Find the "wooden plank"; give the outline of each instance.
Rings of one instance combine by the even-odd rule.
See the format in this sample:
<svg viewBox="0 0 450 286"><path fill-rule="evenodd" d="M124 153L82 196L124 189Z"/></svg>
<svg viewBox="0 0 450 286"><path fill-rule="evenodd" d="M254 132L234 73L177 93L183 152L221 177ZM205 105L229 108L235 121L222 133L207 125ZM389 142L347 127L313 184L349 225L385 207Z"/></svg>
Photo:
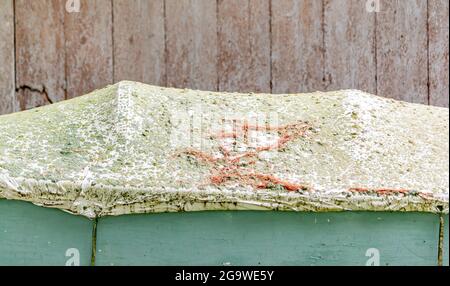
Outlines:
<svg viewBox="0 0 450 286"><path fill-rule="evenodd" d="M204 0L165 0L165 6L167 65L167 82L168 86L175 87L208 90L217 90L217 34L216 1Z"/></svg>
<svg viewBox="0 0 450 286"><path fill-rule="evenodd" d="M445 215L444 218L444 246L443 265L445 266L449 266L449 215Z"/></svg>
<svg viewBox="0 0 450 286"><path fill-rule="evenodd" d="M377 15L377 90L379 95L411 102L428 104L428 93L427 80L428 76L427 65L427 1L419 0L386 0L381 2L381 10Z"/></svg>
<svg viewBox="0 0 450 286"><path fill-rule="evenodd" d="M14 50L14 15L13 0L6 0L0 2L0 61L0 115L17 111L15 96L15 73Z"/></svg>
<svg viewBox="0 0 450 286"><path fill-rule="evenodd" d="M64 24L65 2L56 0L31 1L27 0L15 0L16 40L16 82L17 96L22 110L40 106L65 99L65 57Z"/></svg>
<svg viewBox="0 0 450 286"><path fill-rule="evenodd" d="M319 213L275 212L228 212L209 212L149 214L101 218L98 224L96 265L298 265L365 265L373 254L373 249L379 252L380 265L437 265L439 221L438 215L419 213L385 213L363 212Z"/></svg>
<svg viewBox="0 0 450 286"><path fill-rule="evenodd" d="M430 91L430 104L438 106L449 107L449 0L433 0L428 2L429 4L429 16L428 20L429 30L429 69Z"/></svg>
<svg viewBox="0 0 450 286"><path fill-rule="evenodd" d="M132 80L157 85L165 85L165 53L164 8L164 0L134 0L130 6L130 0L116 0L113 2L114 12L114 81L127 80Z"/></svg>
<svg viewBox="0 0 450 286"><path fill-rule="evenodd" d="M322 1L294 0L281 0L277 1L272 1L271 14L272 18L272 84L274 93L286 93L305 92L319 90L323 90L323 73L324 69L323 54L323 10Z"/></svg>
<svg viewBox="0 0 450 286"><path fill-rule="evenodd" d="M101 88L113 82L112 19L112 9L111 0L80 0L80 11L73 13L65 13L66 57L67 87L67 98L83 95L98 88Z"/></svg>
<svg viewBox="0 0 450 286"><path fill-rule="evenodd" d="M0 200L0 265L35 265L39 266L46 265L63 266L71 262L75 263L79 261L79 265L89 265L91 256L92 234L93 222L83 217L74 216L55 209L49 209L33 205L29 203L16 201Z"/></svg>
<svg viewBox="0 0 450 286"><path fill-rule="evenodd" d="M218 63L219 85L219 91L262 92L270 92L270 4L268 0L220 0L218 3L218 39L219 59Z"/></svg>
<svg viewBox="0 0 450 286"><path fill-rule="evenodd" d="M325 0L324 30L325 46L325 77L327 90L352 89L358 89L372 93L376 93L376 72L375 49L375 13L369 13L366 9L366 5L365 1L355 0Z"/></svg>

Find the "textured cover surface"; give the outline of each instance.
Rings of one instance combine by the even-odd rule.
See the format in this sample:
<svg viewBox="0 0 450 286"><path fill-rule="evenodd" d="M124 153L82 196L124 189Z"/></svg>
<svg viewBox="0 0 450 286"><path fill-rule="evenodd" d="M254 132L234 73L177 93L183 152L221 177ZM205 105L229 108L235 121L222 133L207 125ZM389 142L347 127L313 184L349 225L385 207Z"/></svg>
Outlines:
<svg viewBox="0 0 450 286"><path fill-rule="evenodd" d="M148 212L251 209L256 210L331 211L347 210L448 212L449 168L449 109L400 102L375 96L354 90L283 95L219 93L157 87L131 82L121 82L81 97L44 107L0 117L0 198L30 201L38 205L58 208L89 217Z"/></svg>

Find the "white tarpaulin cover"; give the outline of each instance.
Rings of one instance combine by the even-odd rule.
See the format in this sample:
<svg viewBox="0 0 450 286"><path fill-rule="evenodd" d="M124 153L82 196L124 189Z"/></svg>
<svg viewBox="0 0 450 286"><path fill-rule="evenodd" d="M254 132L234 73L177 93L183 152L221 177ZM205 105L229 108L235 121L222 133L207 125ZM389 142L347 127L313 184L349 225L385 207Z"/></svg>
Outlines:
<svg viewBox="0 0 450 286"><path fill-rule="evenodd" d="M244 210L337 211L342 210L448 212L449 170L449 109L401 102L375 96L356 90L281 95L221 93L157 87L131 82L121 82L87 95L48 106L0 117L0 198L29 201L42 206L58 208L92 218L100 216L152 212L210 210Z"/></svg>

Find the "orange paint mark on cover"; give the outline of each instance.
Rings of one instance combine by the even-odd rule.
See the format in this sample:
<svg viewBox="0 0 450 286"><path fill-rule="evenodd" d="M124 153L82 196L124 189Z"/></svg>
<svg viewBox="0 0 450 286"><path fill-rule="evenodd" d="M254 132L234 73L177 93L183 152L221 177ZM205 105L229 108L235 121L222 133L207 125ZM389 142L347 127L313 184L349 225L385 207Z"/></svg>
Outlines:
<svg viewBox="0 0 450 286"><path fill-rule="evenodd" d="M218 148L221 156L217 157L195 149L190 149L183 152L194 157L198 160L212 165L210 179L210 183L216 185L222 185L228 182L237 182L244 185L248 185L252 186L256 189L265 189L275 187L280 187L288 191L292 191L311 190L308 186L294 183L280 179L272 175L257 173L245 166L255 164L259 152L266 151L270 151L285 147L288 143L305 135L307 131L311 128L309 124L302 122L276 127L266 124L265 126L251 125L246 121L242 124L242 120L233 120L233 132L224 132L222 131L217 134L213 134L209 137L215 140L232 139L236 140L242 134L246 144L249 138L248 133L251 130L256 131L277 132L279 136L275 143L265 146L259 146L249 151L238 154L231 155L232 151L223 144L219 142ZM243 162L244 159L250 159L250 161Z"/></svg>

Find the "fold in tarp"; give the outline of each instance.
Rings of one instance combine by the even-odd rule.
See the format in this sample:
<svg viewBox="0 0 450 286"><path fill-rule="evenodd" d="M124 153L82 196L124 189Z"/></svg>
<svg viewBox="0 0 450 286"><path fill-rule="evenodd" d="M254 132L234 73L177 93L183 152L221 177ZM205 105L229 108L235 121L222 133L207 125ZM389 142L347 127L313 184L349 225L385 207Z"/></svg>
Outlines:
<svg viewBox="0 0 450 286"><path fill-rule="evenodd" d="M133 213L212 210L358 211L409 211L448 213L449 169L449 109L395 101L354 90L300 94L255 94L221 93L158 87L132 82L121 82L84 96L47 106L0 117L0 198L29 201L38 205L57 208L76 214L92 217Z"/></svg>

